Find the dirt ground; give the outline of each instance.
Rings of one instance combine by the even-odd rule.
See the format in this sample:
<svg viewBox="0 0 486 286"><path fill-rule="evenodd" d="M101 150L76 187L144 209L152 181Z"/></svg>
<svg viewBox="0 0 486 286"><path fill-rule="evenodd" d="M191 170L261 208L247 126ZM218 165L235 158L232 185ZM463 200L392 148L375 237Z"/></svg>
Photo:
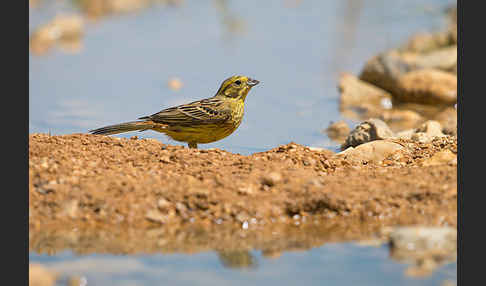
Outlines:
<svg viewBox="0 0 486 286"><path fill-rule="evenodd" d="M188 242L195 248L231 248L241 230L256 239L249 244L267 243L272 240L257 238L276 231L295 237L295 228L308 228L319 223L321 235L306 230L306 235L319 240L356 239L378 231L381 227L399 224L442 225L457 226L457 160L438 160L436 154L446 151L455 155L457 151L457 138L452 136L438 137L430 143L420 143L409 140L396 141L404 147L381 162L356 162L336 156L332 151L315 149L292 143L280 146L268 151L245 156L220 150L197 150L163 144L153 139L122 139L114 137L79 134L52 136L45 134L30 134L29 139L29 216L30 242L33 249L41 237L77 230L80 236L91 230L97 230L97 239L105 239L98 234L104 230L107 236L128 237L136 232L145 232L155 229L168 239L173 251L186 247ZM120 243L121 251L130 250L130 244ZM68 247L70 243L65 241L60 248ZM180 238L183 229L191 229ZM216 229L228 229L214 234Z"/></svg>

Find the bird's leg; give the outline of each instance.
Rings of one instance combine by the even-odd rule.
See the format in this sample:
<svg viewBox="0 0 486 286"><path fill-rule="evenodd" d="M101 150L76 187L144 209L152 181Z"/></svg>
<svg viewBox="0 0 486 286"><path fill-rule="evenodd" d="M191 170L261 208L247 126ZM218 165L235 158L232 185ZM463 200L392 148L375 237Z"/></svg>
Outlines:
<svg viewBox="0 0 486 286"><path fill-rule="evenodd" d="M189 148L193 148L197 149L197 143L191 142L189 142L188 145Z"/></svg>

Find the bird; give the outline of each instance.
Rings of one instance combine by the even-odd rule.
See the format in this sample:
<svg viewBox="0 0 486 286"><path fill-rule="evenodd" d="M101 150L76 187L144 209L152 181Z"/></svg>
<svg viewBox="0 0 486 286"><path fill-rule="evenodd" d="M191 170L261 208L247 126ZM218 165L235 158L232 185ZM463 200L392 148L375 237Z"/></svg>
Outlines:
<svg viewBox="0 0 486 286"><path fill-rule="evenodd" d="M170 138L176 141L187 143L189 148L197 148L197 144L204 144L214 142L222 139L230 135L238 128L242 121L244 113L245 100L250 90L255 86L261 82L243 75L234 75L223 81L215 95L212 97L164 109L152 115L140 117L137 121L132 121L103 127L88 131L92 134L99 135L109 135L133 131L139 131L152 130L166 134Z"/></svg>

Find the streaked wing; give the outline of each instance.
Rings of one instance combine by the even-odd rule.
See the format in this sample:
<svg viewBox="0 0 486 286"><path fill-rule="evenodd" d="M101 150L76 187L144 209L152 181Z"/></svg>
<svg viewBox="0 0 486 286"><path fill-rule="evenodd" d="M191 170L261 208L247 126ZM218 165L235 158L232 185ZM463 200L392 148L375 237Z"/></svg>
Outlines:
<svg viewBox="0 0 486 286"><path fill-rule="evenodd" d="M184 125L207 124L216 123L227 120L231 114L231 110L228 108L224 108L223 102L220 98L211 98L193 102L166 109L152 115L140 118L141 119L150 119L155 122L160 123L176 125Z"/></svg>

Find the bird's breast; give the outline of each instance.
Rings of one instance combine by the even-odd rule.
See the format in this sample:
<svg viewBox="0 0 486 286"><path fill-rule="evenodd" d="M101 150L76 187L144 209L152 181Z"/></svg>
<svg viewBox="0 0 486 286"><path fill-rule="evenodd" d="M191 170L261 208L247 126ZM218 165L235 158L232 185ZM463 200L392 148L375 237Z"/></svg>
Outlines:
<svg viewBox="0 0 486 286"><path fill-rule="evenodd" d="M236 122L236 128L241 123L244 113L244 104L242 103L240 104L236 104L232 109L232 120L235 124Z"/></svg>

